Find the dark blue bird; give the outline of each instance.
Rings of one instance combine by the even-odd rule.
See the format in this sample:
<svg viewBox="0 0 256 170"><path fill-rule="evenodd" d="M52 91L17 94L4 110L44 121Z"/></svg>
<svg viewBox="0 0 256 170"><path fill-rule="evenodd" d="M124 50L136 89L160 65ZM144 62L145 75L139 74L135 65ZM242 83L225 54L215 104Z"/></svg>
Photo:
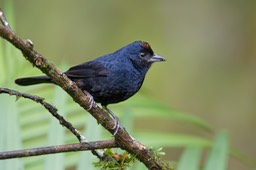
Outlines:
<svg viewBox="0 0 256 170"><path fill-rule="evenodd" d="M143 83L145 76L151 65L155 62L165 61L164 58L154 53L149 44L145 42L141 41L136 41L132 43L125 46L118 50L113 53L105 55L94 60L78 65L72 67L64 73L73 81L84 91L88 91L92 95L95 102L100 103L115 119L118 124L117 118L107 107L108 104L117 103L125 100L132 96L139 90ZM23 86L36 84L43 83L55 83L47 76L37 76L35 77L29 77L16 79L15 82L19 85L23 85Z"/></svg>

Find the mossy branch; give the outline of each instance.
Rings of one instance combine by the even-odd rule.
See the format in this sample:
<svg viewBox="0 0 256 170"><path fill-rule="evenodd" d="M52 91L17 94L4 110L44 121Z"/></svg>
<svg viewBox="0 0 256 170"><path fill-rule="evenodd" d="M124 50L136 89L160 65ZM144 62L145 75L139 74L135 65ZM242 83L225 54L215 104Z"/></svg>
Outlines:
<svg viewBox="0 0 256 170"><path fill-rule="evenodd" d="M105 111L98 106L90 107L90 97L85 94L81 89L56 67L39 53L34 48L33 44L31 40L24 40L14 33L11 29L8 23L1 10L0 11L0 19L2 23L0 26L0 36L4 39L8 41L23 53L23 55L31 64L39 69L48 76L58 85L72 97L74 101L91 114L97 121L100 124L113 135L115 131L112 127L114 126L115 122ZM144 163L145 166L149 169L155 170L162 169L170 169L165 165L161 159L156 161L154 153L148 148L135 139L130 136L124 128L121 125L117 132L115 135L115 143L121 148L136 156L137 159Z"/></svg>

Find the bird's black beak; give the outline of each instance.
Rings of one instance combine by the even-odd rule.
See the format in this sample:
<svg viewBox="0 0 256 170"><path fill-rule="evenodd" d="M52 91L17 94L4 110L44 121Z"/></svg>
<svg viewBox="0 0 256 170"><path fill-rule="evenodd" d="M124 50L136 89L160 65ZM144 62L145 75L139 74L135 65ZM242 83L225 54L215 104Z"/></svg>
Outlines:
<svg viewBox="0 0 256 170"><path fill-rule="evenodd" d="M166 59L155 53L154 54L148 61L154 63L152 62L157 62L166 61Z"/></svg>

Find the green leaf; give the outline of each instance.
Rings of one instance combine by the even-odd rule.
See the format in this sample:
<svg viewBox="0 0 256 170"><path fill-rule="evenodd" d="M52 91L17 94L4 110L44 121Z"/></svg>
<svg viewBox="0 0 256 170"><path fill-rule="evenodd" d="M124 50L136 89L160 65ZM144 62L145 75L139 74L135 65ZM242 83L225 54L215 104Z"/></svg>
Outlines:
<svg viewBox="0 0 256 170"><path fill-rule="evenodd" d="M148 146L159 147L192 147L196 146L203 147L207 147L211 146L211 142L208 140L202 137L199 137L191 135L174 133L152 132L154 131L149 132L147 131L140 131L134 134L137 134L135 135L136 139L137 139Z"/></svg>
<svg viewBox="0 0 256 170"><path fill-rule="evenodd" d="M177 167L177 170L199 170L200 165L200 161L202 150L202 148L200 147L189 147L191 148L187 148L183 153Z"/></svg>
<svg viewBox="0 0 256 170"><path fill-rule="evenodd" d="M52 117L51 119L49 128L48 133L48 141L47 145L51 146L52 145L64 144L65 142L65 136L64 138L65 133L65 129L61 126L60 125L56 119L57 118ZM62 170L65 168L65 165L63 164L64 160L64 153L59 153L61 154L55 154L49 155L46 157L45 158L44 169L47 170L49 169ZM56 87L54 101L54 105L59 107L58 112L60 115L65 116L66 112L65 113L66 107L67 96L65 93L64 94L62 89Z"/></svg>
<svg viewBox="0 0 256 170"><path fill-rule="evenodd" d="M228 153L229 149L229 138L227 132L222 132L218 133L213 144L213 146L208 156L204 170L226 170L227 166Z"/></svg>
<svg viewBox="0 0 256 170"><path fill-rule="evenodd" d="M18 121L19 112L18 111L15 104L15 101L7 95L0 95L0 109L1 107L0 114L0 118L1 116L0 123L0 143L1 143L0 147L0 151L8 151L21 149L21 140L19 130L20 132ZM23 160L21 159L11 159L9 160L4 160L0 162L0 169L23 169Z"/></svg>
<svg viewBox="0 0 256 170"><path fill-rule="evenodd" d="M102 135L102 127L98 125L97 121L91 116L87 118L87 126L85 132L87 140L92 141L100 140ZM76 169L80 170L89 169L93 169L94 165L92 164L97 161L98 161L94 155L93 156L91 152L81 152L80 155L78 164L78 168Z"/></svg>
<svg viewBox="0 0 256 170"><path fill-rule="evenodd" d="M252 169L255 169L256 170L256 158L254 158L242 152L236 148L231 148L230 151L230 155L238 160L243 164L247 165L248 166Z"/></svg>
<svg viewBox="0 0 256 170"><path fill-rule="evenodd" d="M135 118L143 118L143 119L147 118L147 119L151 118L156 119L168 119L186 123L201 129L207 132L212 132L212 128L210 124L202 119L191 114L184 113L173 109L166 105L154 99L141 94L142 93L138 93L130 100L126 101L121 104L117 104L112 106L114 113L120 113L124 112L123 108L129 108L130 113L126 113L128 114L132 113L133 114Z"/></svg>

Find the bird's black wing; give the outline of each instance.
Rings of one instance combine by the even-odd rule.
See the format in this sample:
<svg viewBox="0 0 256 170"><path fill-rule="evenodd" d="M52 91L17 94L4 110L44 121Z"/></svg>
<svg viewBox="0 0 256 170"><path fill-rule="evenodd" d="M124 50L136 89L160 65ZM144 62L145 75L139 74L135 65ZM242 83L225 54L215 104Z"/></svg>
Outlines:
<svg viewBox="0 0 256 170"><path fill-rule="evenodd" d="M96 77L107 76L108 72L107 68L101 63L97 61L90 61L92 62L88 62L78 65L72 67L64 73L70 78L91 78Z"/></svg>

